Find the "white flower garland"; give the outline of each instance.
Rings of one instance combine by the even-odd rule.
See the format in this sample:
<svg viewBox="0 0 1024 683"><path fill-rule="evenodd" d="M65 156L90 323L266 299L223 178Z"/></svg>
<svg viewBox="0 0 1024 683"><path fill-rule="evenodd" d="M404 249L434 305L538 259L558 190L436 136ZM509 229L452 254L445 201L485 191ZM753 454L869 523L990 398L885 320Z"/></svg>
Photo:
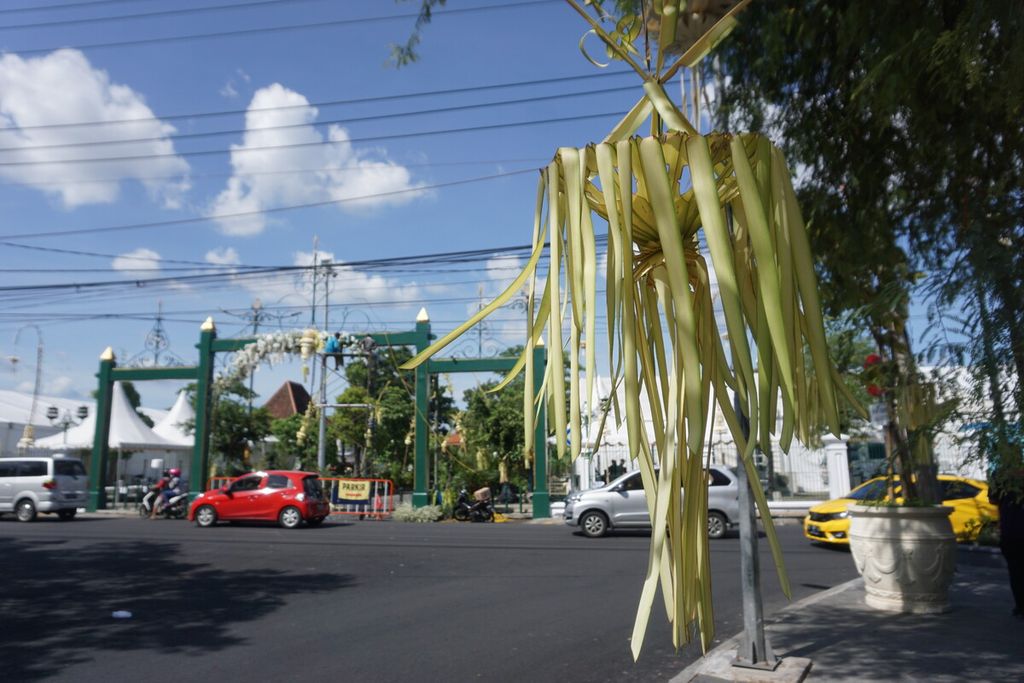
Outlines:
<svg viewBox="0 0 1024 683"><path fill-rule="evenodd" d="M215 382L215 390L227 387L235 380L244 381L264 363L272 367L284 360L287 355L302 354L302 341L312 335L316 340L316 347L310 351L321 352L325 347L329 333L316 330L288 330L262 334L255 337L254 341L236 352L226 373L217 378ZM342 348L356 344L360 338L354 335L341 333L340 344ZM303 369L303 376L307 374L308 368L304 358Z"/></svg>

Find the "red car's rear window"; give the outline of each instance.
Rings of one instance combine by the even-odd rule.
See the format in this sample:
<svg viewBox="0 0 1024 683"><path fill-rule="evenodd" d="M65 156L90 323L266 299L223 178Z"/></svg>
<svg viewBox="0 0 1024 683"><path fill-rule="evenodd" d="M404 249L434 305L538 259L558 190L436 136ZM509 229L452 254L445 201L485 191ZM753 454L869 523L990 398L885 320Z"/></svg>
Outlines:
<svg viewBox="0 0 1024 683"><path fill-rule="evenodd" d="M315 499L323 499L323 492L321 482L318 477L312 476L303 479L303 489L306 495Z"/></svg>

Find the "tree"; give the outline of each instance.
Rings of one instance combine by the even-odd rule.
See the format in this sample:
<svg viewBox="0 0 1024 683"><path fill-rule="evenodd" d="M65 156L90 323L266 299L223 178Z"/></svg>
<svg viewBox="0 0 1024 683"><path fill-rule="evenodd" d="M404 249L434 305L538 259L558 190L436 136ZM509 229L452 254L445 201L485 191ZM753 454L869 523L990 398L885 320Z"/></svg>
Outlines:
<svg viewBox="0 0 1024 683"><path fill-rule="evenodd" d="M503 462L510 480L526 483L527 477L524 460L523 399L525 379L522 374L497 392L492 392L499 382L495 380L485 382L464 392L465 409L459 419L464 454L471 459L476 457L478 463L488 465L488 470L498 467ZM506 351L503 355L516 355L521 352L522 348ZM491 455L496 454L496 460L492 460Z"/></svg>
<svg viewBox="0 0 1024 683"><path fill-rule="evenodd" d="M246 472L251 468L250 458L253 445L260 442L271 433L271 418L265 408L256 408L250 412L247 402L256 396L241 380L235 380L215 394L212 401L210 439L212 461L219 461L222 475L233 476ZM185 389L193 402L196 388L194 382ZM193 420L185 425L187 431L194 432L195 424Z"/></svg>
<svg viewBox="0 0 1024 683"><path fill-rule="evenodd" d="M298 443L297 434L302 427L303 419L302 414L294 414L285 418L275 419L270 422L270 433L278 440L272 448L268 457L267 466L286 469L290 469L295 466L297 460L301 469L309 471L316 471L318 462L317 442L315 438L305 438L302 443ZM326 459L330 461L336 459L336 449L333 439L329 439L325 446Z"/></svg>
<svg viewBox="0 0 1024 683"><path fill-rule="evenodd" d="M776 0L752 4L721 53L723 103L720 124L770 130L782 141L791 162L802 166L799 199L806 212L828 306L832 312L859 311L885 361L890 412L896 419L890 431L904 473L928 450L926 436L944 412L917 371L907 328L910 298L928 276L941 304L959 304L974 298L972 283L981 282L1000 314L981 317L981 324L966 332L974 339L993 322L1021 331L1021 289L1018 277L1022 218L1020 158L1022 85L1010 76L1024 66L1019 7L973 0L876 3ZM912 413L924 403L932 406L931 416ZM989 246L1003 240L1001 251Z"/></svg>
<svg viewBox="0 0 1024 683"><path fill-rule="evenodd" d="M355 452L357 473L363 476L371 475L388 476L399 486L411 484L411 474L408 470L410 455L410 444L405 443L412 434L415 403L413 392L414 376L411 372L399 370L399 366L412 356L406 347L388 347L378 350L369 356L351 361L344 368L349 387L337 397L337 403L370 404L373 408L338 408L331 418L329 428L332 439L338 439ZM437 415L444 424L453 424L454 399L442 389L431 391L428 409L428 423Z"/></svg>

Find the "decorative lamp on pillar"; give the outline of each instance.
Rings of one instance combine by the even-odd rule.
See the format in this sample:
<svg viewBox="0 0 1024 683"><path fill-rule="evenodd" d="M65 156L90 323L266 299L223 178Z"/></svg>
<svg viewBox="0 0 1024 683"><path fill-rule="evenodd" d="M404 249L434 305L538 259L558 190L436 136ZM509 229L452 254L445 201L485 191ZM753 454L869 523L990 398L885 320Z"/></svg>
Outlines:
<svg viewBox="0 0 1024 683"><path fill-rule="evenodd" d="M319 342L319 335L318 331L312 328L307 328L304 332L299 342L302 362L302 374L304 381L308 375L309 369L308 361L316 350Z"/></svg>

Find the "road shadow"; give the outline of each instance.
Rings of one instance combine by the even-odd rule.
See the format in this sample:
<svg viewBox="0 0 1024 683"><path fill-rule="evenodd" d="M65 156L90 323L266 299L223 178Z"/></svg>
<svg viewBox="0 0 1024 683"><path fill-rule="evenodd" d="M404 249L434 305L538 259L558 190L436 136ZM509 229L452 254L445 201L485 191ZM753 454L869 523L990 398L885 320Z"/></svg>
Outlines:
<svg viewBox="0 0 1024 683"><path fill-rule="evenodd" d="M26 524L48 524L69 525L75 525L83 523L104 522L118 518L113 516L98 516L80 515L69 521L61 520L58 516L51 514L40 514L32 521ZM5 524L25 524L27 523L18 521L11 513L0 514L0 525Z"/></svg>
<svg viewBox="0 0 1024 683"><path fill-rule="evenodd" d="M288 595L328 592L354 584L352 576L327 573L291 573L262 569L227 571L176 559L179 544L164 542L101 543L84 548L71 546L65 540L0 539L0 655L4 681L36 680L51 676L72 665L102 657L105 651L155 650L165 653L198 653L221 650L245 641L233 633L235 624L258 619L285 606ZM132 612L131 619L116 619L111 615L120 609Z"/></svg>
<svg viewBox="0 0 1024 683"><path fill-rule="evenodd" d="M850 554L850 550L849 545L842 544L812 541L810 546L817 548L833 552L844 554Z"/></svg>

